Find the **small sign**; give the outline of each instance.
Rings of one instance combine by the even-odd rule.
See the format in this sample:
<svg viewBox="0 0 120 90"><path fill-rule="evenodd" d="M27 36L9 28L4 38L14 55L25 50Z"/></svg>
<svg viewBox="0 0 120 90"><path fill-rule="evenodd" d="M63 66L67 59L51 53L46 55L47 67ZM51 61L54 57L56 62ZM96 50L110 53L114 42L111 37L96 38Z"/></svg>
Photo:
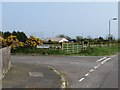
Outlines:
<svg viewBox="0 0 120 90"><path fill-rule="evenodd" d="M37 45L37 48L44 48L49 49L51 47L48 45Z"/></svg>

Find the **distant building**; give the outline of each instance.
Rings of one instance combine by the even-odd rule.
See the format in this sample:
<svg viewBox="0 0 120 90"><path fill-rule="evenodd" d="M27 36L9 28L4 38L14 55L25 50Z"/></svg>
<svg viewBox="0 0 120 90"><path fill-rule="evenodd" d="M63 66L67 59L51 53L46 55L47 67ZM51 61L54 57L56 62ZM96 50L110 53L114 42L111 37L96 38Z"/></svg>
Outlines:
<svg viewBox="0 0 120 90"><path fill-rule="evenodd" d="M49 41L61 43L62 42L66 42L70 41L65 38L48 38L44 40L44 42L48 42Z"/></svg>

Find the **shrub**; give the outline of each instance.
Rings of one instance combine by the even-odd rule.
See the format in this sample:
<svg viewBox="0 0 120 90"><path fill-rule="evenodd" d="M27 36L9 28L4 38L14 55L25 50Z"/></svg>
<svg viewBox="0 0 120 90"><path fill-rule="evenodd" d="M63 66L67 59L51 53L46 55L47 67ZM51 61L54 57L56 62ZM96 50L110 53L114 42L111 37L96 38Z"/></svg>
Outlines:
<svg viewBox="0 0 120 90"><path fill-rule="evenodd" d="M40 39L33 36L30 36L26 41L26 45L32 47L36 47L38 45L43 44L43 43Z"/></svg>

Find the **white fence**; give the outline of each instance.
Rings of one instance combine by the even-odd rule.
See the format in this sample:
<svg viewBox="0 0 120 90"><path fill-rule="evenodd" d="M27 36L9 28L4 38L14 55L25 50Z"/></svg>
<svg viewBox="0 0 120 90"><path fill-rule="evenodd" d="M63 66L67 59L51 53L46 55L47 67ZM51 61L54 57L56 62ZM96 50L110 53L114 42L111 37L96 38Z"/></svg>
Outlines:
<svg viewBox="0 0 120 90"><path fill-rule="evenodd" d="M2 79L10 68L11 66L10 53L10 47L6 47L1 49L0 50L0 82L2 82ZM0 87L0 89L2 85L1 83Z"/></svg>

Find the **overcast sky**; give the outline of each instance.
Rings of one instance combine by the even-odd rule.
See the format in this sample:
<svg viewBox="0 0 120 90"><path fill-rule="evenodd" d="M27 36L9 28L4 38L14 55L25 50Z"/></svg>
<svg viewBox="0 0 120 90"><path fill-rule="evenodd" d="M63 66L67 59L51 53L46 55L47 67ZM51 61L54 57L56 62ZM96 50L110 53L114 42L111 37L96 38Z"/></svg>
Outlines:
<svg viewBox="0 0 120 90"><path fill-rule="evenodd" d="M5 2L3 3L2 4L2 30L5 31L11 31L16 30L23 31L28 35L30 35L31 34L41 38L52 37L53 37L59 34L64 34L69 36L72 37L78 36L78 35L86 37L89 35L93 37L100 37L98 36L106 37L106 36L108 33L108 20L114 17L118 17L118 4L115 2L55 2L44 2L46 3L40 2L21 2L17 3L13 2L9 3L10 2ZM117 37L118 33L118 21L113 21L112 19L111 24L111 34L112 34Z"/></svg>

